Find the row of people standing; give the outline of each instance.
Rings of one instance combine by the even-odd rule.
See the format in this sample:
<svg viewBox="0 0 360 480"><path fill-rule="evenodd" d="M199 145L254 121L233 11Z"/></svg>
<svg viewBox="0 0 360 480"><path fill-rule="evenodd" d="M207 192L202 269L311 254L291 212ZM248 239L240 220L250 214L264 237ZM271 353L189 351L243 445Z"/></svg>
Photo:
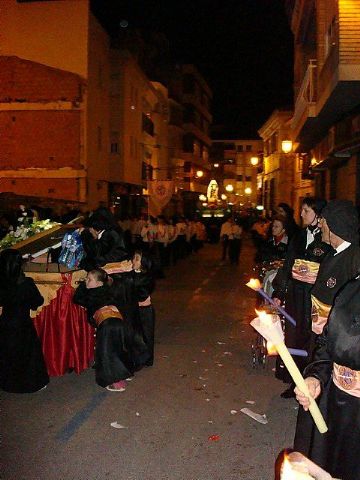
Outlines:
<svg viewBox="0 0 360 480"><path fill-rule="evenodd" d="M356 294L360 291L360 258L358 213L350 201L334 200L327 203L319 199L304 198L301 215L305 227L294 235L289 244L283 267L279 270L273 282L275 301L284 303L286 309L296 321L295 327L285 322L285 342L287 346L307 350L308 360L299 357L295 358L299 366L304 372L312 397L321 395L320 406L330 431L323 436L318 433L309 414L299 410L294 447L309 457L334 476L347 480L360 477L359 447L360 431L358 420L360 413L360 404L357 381L360 365L360 350L357 346L360 340L360 333L357 329L358 301ZM305 395L296 388L297 398L307 410L309 403ZM293 386L282 394L287 398L293 395Z"/></svg>

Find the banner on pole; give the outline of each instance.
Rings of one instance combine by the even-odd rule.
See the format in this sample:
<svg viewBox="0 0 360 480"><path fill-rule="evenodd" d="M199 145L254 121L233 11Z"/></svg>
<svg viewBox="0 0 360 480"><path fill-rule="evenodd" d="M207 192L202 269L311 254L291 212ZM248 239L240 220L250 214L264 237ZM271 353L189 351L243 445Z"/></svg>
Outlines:
<svg viewBox="0 0 360 480"><path fill-rule="evenodd" d="M171 180L148 180L149 206L149 215L155 216L160 215L162 210L170 201L174 191L174 182Z"/></svg>

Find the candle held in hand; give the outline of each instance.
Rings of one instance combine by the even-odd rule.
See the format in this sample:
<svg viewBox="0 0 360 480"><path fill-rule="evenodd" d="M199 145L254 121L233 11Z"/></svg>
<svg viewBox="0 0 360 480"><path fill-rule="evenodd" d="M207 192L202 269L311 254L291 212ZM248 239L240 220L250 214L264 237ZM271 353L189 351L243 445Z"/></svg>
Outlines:
<svg viewBox="0 0 360 480"><path fill-rule="evenodd" d="M328 429L317 404L310 394L306 383L293 359L284 343L283 334L281 327L279 316L270 315L263 312L256 312L259 316L253 320L250 323L265 339L273 344L281 357L288 371L297 387L309 398L310 402L309 410L320 433L325 433Z"/></svg>

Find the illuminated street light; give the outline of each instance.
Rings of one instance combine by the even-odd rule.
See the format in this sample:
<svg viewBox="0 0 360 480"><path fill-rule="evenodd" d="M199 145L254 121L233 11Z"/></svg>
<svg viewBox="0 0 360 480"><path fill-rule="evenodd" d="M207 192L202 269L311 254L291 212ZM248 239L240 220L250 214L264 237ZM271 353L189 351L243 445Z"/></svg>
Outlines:
<svg viewBox="0 0 360 480"><path fill-rule="evenodd" d="M206 202L205 202L201 204L203 205L201 206L205 207L209 204Z"/></svg>
<svg viewBox="0 0 360 480"><path fill-rule="evenodd" d="M219 167L219 163L214 163L214 168L218 168Z"/></svg>
<svg viewBox="0 0 360 480"><path fill-rule="evenodd" d="M252 158L251 156L250 162L252 166L254 166L258 165L259 162L259 158L257 156L253 156Z"/></svg>
<svg viewBox="0 0 360 480"><path fill-rule="evenodd" d="M233 192L234 188L235 187L231 184L227 184L229 185L226 185L225 190L228 192Z"/></svg>
<svg viewBox="0 0 360 480"><path fill-rule="evenodd" d="M247 195L251 195L252 191L253 190L249 187L246 187L244 191L245 194Z"/></svg>
<svg viewBox="0 0 360 480"><path fill-rule="evenodd" d="M226 194L222 194L221 197L222 200L226 200L227 199L227 195Z"/></svg>
<svg viewBox="0 0 360 480"><path fill-rule="evenodd" d="M198 170L197 172L196 170L196 177L199 178L203 177L204 173L202 170Z"/></svg>
<svg viewBox="0 0 360 480"><path fill-rule="evenodd" d="M204 194L200 194L199 196L199 200L203 202L206 202L207 198Z"/></svg>
<svg viewBox="0 0 360 480"><path fill-rule="evenodd" d="M286 154L290 153L292 151L293 145L292 141L290 140L283 140L281 144L282 152Z"/></svg>

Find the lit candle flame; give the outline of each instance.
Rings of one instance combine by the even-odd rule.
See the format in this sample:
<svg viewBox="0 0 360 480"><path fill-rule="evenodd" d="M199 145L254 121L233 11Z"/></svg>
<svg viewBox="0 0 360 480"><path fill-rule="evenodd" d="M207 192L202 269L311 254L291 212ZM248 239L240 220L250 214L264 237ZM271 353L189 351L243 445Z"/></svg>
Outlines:
<svg viewBox="0 0 360 480"><path fill-rule="evenodd" d="M275 346L271 341L267 341L267 354L271 356L276 355L277 355L277 350Z"/></svg>
<svg viewBox="0 0 360 480"><path fill-rule="evenodd" d="M259 280L257 279L251 278L249 282L246 283L246 287L247 286L253 290L259 290L261 288L261 284Z"/></svg>

